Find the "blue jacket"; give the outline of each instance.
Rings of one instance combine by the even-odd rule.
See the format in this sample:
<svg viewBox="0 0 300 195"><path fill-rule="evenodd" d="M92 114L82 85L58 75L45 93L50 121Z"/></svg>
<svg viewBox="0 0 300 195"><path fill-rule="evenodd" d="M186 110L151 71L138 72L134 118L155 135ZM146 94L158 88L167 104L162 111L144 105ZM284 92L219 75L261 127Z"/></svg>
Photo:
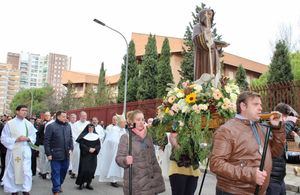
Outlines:
<svg viewBox="0 0 300 195"><path fill-rule="evenodd" d="M56 121L50 124L46 127L45 137L44 138L44 142L45 154L48 156L52 156L52 160L62 160L69 159L69 151L74 149L73 148L73 144L71 126L67 123L63 123L60 121L56 119Z"/></svg>

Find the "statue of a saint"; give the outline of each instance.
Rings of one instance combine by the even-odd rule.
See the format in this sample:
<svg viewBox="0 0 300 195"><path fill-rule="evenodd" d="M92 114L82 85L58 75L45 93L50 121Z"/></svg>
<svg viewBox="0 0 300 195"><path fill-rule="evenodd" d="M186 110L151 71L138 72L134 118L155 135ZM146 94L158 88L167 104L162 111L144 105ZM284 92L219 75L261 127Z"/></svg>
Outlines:
<svg viewBox="0 0 300 195"><path fill-rule="evenodd" d="M224 42L215 40L214 41L211 29L213 23L214 15L214 11L211 9L204 9L199 12L198 18L199 16L199 23L194 26L192 39L194 44L194 80L198 80L204 73L211 75L211 77L220 77L221 73L221 67L219 57L222 51L222 47L226 47L228 44Z"/></svg>

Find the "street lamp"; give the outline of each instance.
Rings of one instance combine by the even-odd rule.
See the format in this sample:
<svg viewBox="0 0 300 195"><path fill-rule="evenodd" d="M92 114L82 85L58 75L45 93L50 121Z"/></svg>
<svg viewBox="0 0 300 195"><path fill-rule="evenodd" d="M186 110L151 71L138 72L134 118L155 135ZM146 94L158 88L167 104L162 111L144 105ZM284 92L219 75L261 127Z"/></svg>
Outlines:
<svg viewBox="0 0 300 195"><path fill-rule="evenodd" d="M125 37L122 33L115 29L98 20L99 19L94 19L93 21L99 24L108 28L113 31L114 31L122 36L126 44L126 57L125 68L126 66L125 71L125 76L124 93L123 112L123 116L126 116L126 109L127 93L127 85L128 69L128 48L129 46L127 41Z"/></svg>

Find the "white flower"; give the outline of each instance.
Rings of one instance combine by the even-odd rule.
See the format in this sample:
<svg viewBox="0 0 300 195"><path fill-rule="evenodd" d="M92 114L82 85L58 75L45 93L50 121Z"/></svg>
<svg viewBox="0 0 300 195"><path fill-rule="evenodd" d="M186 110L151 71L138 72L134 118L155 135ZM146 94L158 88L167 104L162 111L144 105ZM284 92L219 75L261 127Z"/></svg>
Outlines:
<svg viewBox="0 0 300 195"><path fill-rule="evenodd" d="M170 108L174 111L177 112L179 111L179 105L175 103L176 104L172 104L174 105Z"/></svg>
<svg viewBox="0 0 300 195"><path fill-rule="evenodd" d="M232 89L230 85L227 85L224 87L226 92L230 94L231 92L232 94Z"/></svg>
<svg viewBox="0 0 300 195"><path fill-rule="evenodd" d="M182 92L184 91L179 90L176 95L178 98L182 98L186 95Z"/></svg>
<svg viewBox="0 0 300 195"><path fill-rule="evenodd" d="M223 96L221 92L219 89L214 89L213 92L213 96L215 100L218 100L223 97Z"/></svg>
<svg viewBox="0 0 300 195"><path fill-rule="evenodd" d="M199 107L200 110L206 111L208 109L208 105L206 104L200 104Z"/></svg>
<svg viewBox="0 0 300 195"><path fill-rule="evenodd" d="M195 112L199 114L201 110L199 106L195 104L192 106L192 108Z"/></svg>
<svg viewBox="0 0 300 195"><path fill-rule="evenodd" d="M230 98L232 102L236 102L237 98L237 94L233 93L231 93L230 96Z"/></svg>
<svg viewBox="0 0 300 195"><path fill-rule="evenodd" d="M202 86L197 84L195 84L193 88L194 88L195 92L198 93L202 91Z"/></svg>
<svg viewBox="0 0 300 195"><path fill-rule="evenodd" d="M184 122L180 121L179 122L179 126L182 127L184 126Z"/></svg>

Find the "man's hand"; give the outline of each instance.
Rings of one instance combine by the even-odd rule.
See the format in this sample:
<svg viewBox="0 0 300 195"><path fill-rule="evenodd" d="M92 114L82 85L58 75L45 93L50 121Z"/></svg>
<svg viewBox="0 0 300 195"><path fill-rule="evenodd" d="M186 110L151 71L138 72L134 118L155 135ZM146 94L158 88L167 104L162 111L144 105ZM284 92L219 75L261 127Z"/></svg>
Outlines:
<svg viewBox="0 0 300 195"><path fill-rule="evenodd" d="M292 121L294 123L298 122L297 121L297 117L291 116L287 116L286 119L286 121Z"/></svg>
<svg viewBox="0 0 300 195"><path fill-rule="evenodd" d="M47 156L47 158L50 162L52 160L52 156L50 155L51 156Z"/></svg>
<svg viewBox="0 0 300 195"><path fill-rule="evenodd" d="M133 157L131 156L126 156L126 163L127 165L131 165L133 162Z"/></svg>
<svg viewBox="0 0 300 195"><path fill-rule="evenodd" d="M29 138L25 136L21 136L17 138L16 141L17 142L22 142L26 141L26 143L29 139Z"/></svg>
<svg viewBox="0 0 300 195"><path fill-rule="evenodd" d="M90 148L89 151L90 153L94 153L95 149L96 148Z"/></svg>
<svg viewBox="0 0 300 195"><path fill-rule="evenodd" d="M258 167L256 170L255 180L256 184L261 185L259 186L263 185L267 176L267 172L264 170L265 171L260 171Z"/></svg>
<svg viewBox="0 0 300 195"><path fill-rule="evenodd" d="M177 141L177 133L171 133L169 137L169 140L172 146L176 148L180 147L179 146L178 142Z"/></svg>
<svg viewBox="0 0 300 195"><path fill-rule="evenodd" d="M280 112L275 111L271 113L275 113L270 117L270 122L272 126L277 127L279 126L281 121L282 121L282 114Z"/></svg>

